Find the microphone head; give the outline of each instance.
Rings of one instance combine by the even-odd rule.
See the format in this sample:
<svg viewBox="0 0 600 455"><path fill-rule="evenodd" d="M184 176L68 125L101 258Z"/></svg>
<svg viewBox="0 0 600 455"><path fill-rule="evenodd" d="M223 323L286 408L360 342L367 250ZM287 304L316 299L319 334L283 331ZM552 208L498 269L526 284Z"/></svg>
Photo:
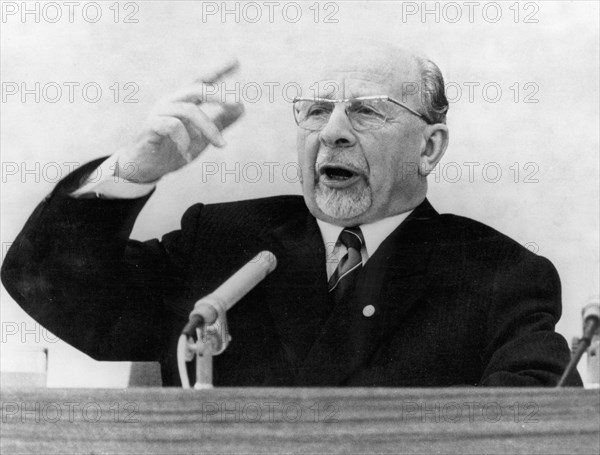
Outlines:
<svg viewBox="0 0 600 455"><path fill-rule="evenodd" d="M276 257L272 252L267 250L264 250L259 253L252 259L251 258L250 263L256 263L265 270L267 274L271 273L277 266L277 261Z"/></svg>
<svg viewBox="0 0 600 455"><path fill-rule="evenodd" d="M589 318L593 318L594 317L600 320L600 299L599 295L593 295L588 299L588 303L582 308L582 318L584 322Z"/></svg>

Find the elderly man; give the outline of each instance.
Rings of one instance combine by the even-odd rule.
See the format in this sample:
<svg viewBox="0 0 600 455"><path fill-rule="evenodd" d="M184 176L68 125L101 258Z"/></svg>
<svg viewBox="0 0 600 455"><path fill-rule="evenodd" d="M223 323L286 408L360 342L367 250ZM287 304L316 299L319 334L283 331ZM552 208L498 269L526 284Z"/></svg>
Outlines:
<svg viewBox="0 0 600 455"><path fill-rule="evenodd" d="M208 144L225 145L220 132L242 114L241 106L206 98L201 83L185 89L157 107L138 143L106 160L93 161L67 177L36 210L13 245L3 265L2 279L10 293L31 316L70 344L99 360L160 361L164 385L179 385L175 359L177 337L197 299L208 293L259 251L269 248L278 258L278 268L228 313L232 344L215 362L215 384L230 386L554 386L570 357L566 341L553 330L561 312L559 277L552 265L493 229L463 217L438 214L426 199L427 176L440 160L448 146L447 105L441 73L433 63L394 46L373 46L329 59L318 79L321 92L293 102L304 197L284 196L222 204L192 206L182 218L181 229L145 243L128 240L133 223L159 178L196 158ZM115 183L113 176L100 183L85 180L99 164L136 183ZM203 81L212 83L234 68L229 65ZM574 374L571 385L582 383Z"/></svg>

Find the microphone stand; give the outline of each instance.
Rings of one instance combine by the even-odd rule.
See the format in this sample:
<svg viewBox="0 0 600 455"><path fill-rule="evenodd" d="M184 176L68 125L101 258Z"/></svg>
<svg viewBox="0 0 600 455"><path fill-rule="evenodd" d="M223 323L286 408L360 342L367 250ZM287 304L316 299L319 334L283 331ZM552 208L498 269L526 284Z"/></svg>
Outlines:
<svg viewBox="0 0 600 455"><path fill-rule="evenodd" d="M178 342L177 351L177 363L182 387L187 389L191 388L187 372L186 362L191 362L195 356L196 364L196 381L193 389L200 390L213 388L212 372L213 368L213 356L221 354L227 347L231 339L228 330L225 306L217 297L211 294L197 302L213 307L217 314L216 320L212 324L207 324L203 317L197 314L192 315L189 321L184 328Z"/></svg>
<svg viewBox="0 0 600 455"><path fill-rule="evenodd" d="M213 389L212 373L213 369L213 356L221 354L227 347L232 339L228 330L226 312L276 268L278 262L271 251L262 251L242 267L212 293L199 300L195 305L190 317L179 338L177 346L177 362L182 388L191 389L186 363L196 359L196 382L193 389Z"/></svg>
<svg viewBox="0 0 600 455"><path fill-rule="evenodd" d="M591 343L591 338L582 337L579 341L577 349L575 353L572 357L570 361L563 374L558 382L556 387L559 388L564 387L566 380L569 376L575 369L584 352L587 350Z"/></svg>
<svg viewBox="0 0 600 455"><path fill-rule="evenodd" d="M600 323L598 304L596 298L596 302L592 302L582 309L584 326L583 331L583 336L579 340L577 348L558 383L557 384L556 388L564 387L566 381L569 376L575 369L584 352L591 346L592 339L598 330Z"/></svg>

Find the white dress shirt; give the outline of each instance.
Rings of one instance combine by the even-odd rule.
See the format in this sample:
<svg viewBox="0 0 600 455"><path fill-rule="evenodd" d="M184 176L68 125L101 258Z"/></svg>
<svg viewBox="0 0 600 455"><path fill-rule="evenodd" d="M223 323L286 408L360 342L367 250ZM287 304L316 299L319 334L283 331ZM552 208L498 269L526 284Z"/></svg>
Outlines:
<svg viewBox="0 0 600 455"><path fill-rule="evenodd" d="M118 158L117 154L113 154L108 158L89 176L87 181L79 188L70 194L72 196L78 198L88 194L96 194L96 196L108 199L134 199L142 197L150 193L155 187L157 183L135 183L121 177L115 176L115 171Z"/></svg>
<svg viewBox="0 0 600 455"><path fill-rule="evenodd" d="M364 265L381 244L410 214L413 210L385 218L372 223L364 224L359 226L363 234L365 240L365 244L362 249L361 254ZM325 245L327 277L329 279L334 272L341 258L346 254L347 250L345 246L339 242L339 236L343 228L318 219L317 222Z"/></svg>

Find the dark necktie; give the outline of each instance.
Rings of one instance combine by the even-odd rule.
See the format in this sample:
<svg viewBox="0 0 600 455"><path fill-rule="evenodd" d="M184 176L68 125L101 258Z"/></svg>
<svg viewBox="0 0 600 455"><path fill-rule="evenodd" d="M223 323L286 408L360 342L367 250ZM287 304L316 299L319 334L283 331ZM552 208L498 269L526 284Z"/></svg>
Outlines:
<svg viewBox="0 0 600 455"><path fill-rule="evenodd" d="M339 240L347 249L347 253L340 261L336 269L329 280L328 285L328 289L336 304L347 300L348 295L352 290L358 274L362 267L362 261L361 250L364 243L364 238L359 227L346 228L340 233Z"/></svg>

